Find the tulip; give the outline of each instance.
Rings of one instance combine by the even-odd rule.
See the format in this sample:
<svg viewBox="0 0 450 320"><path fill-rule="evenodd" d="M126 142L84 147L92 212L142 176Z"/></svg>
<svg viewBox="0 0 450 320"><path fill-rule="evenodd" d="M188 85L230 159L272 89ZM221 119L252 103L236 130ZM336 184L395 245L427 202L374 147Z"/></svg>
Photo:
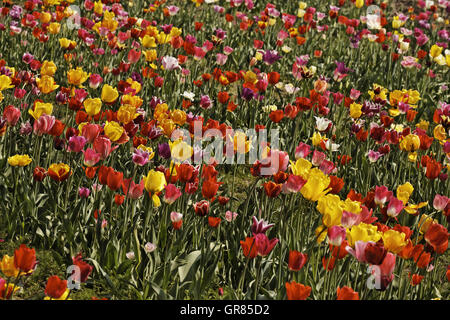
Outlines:
<svg viewBox="0 0 450 320"><path fill-rule="evenodd" d="M387 215L390 217L395 217L403 210L404 206L402 201L397 199L396 197L391 196L387 208Z"/></svg>
<svg viewBox="0 0 450 320"><path fill-rule="evenodd" d="M392 196L392 192L387 189L388 188L384 186L378 187L380 186L376 186L375 189L375 195L374 200L377 205L384 205L385 202Z"/></svg>
<svg viewBox="0 0 450 320"><path fill-rule="evenodd" d="M173 184L168 184L165 189L164 202L171 204L175 202L182 194L181 190L178 188Z"/></svg>
<svg viewBox="0 0 450 320"><path fill-rule="evenodd" d="M134 163L139 166L143 166L149 162L150 155L149 153L138 148L135 148L133 152L132 160L133 162Z"/></svg>
<svg viewBox="0 0 450 320"><path fill-rule="evenodd" d="M269 229L274 226L274 224L270 224L263 220L264 219L258 220L254 215L253 217L253 222L251 228L252 233L255 235L259 234L260 233L264 233Z"/></svg>
<svg viewBox="0 0 450 320"><path fill-rule="evenodd" d="M90 190L89 189L84 187L80 187L78 190L79 197L81 198L85 198L89 197L90 193Z"/></svg>
<svg viewBox="0 0 450 320"><path fill-rule="evenodd" d="M83 149L87 141L85 137L81 136L71 136L68 143L67 149L72 152L81 152Z"/></svg>
<svg viewBox="0 0 450 320"><path fill-rule="evenodd" d="M209 211L210 203L206 200L201 200L200 202L196 202L194 205L194 210L197 216L205 216L207 215Z"/></svg>
<svg viewBox="0 0 450 320"><path fill-rule="evenodd" d="M90 88L95 89L99 88L98 87L103 81L102 77L98 74L91 74L91 76L89 78L89 84Z"/></svg>
<svg viewBox="0 0 450 320"><path fill-rule="evenodd" d="M58 277L59 276L54 275L50 277L49 276L46 286L45 291L44 291L48 298L49 299L65 300L68 296L69 290L67 287L67 280L63 280Z"/></svg>
<svg viewBox="0 0 450 320"><path fill-rule="evenodd" d="M123 173L118 171L113 170L109 172L107 178L107 184L110 189L114 191L118 189L122 184L123 178Z"/></svg>
<svg viewBox="0 0 450 320"><path fill-rule="evenodd" d="M241 247L242 247L244 256L250 258L250 259L255 258L258 254L255 243L255 237L246 237L245 241L240 241Z"/></svg>
<svg viewBox="0 0 450 320"><path fill-rule="evenodd" d="M72 259L73 264L77 266L80 270L80 282L82 283L86 282L89 276L92 272L93 270L93 266L84 261L81 253L79 253L74 257Z"/></svg>
<svg viewBox="0 0 450 320"><path fill-rule="evenodd" d="M359 300L359 296L358 292L356 292L351 288L347 286L345 286L341 288L339 286L337 289L337 300Z"/></svg>
<svg viewBox="0 0 450 320"><path fill-rule="evenodd" d="M444 211L444 210L449 202L449 198L448 197L437 194L436 194L434 199L433 202L433 206L435 210L440 211Z"/></svg>
<svg viewBox="0 0 450 320"><path fill-rule="evenodd" d="M59 182L63 181L67 179L71 173L71 169L68 165L63 163L59 163L59 164L51 164L48 170L48 175L54 180L58 182Z"/></svg>
<svg viewBox="0 0 450 320"><path fill-rule="evenodd" d="M54 125L56 120L54 116L46 115L48 114L42 114L38 119L34 121L33 128L34 133L39 136L49 133Z"/></svg>
<svg viewBox="0 0 450 320"><path fill-rule="evenodd" d="M291 250L289 253L289 259L288 266L289 270L294 271L300 271L306 263L308 259L308 255L295 250Z"/></svg>
<svg viewBox="0 0 450 320"><path fill-rule="evenodd" d="M101 96L101 100L107 103L112 103L116 101L119 95L118 91L114 88L107 84L105 84L102 88Z"/></svg>
<svg viewBox="0 0 450 320"><path fill-rule="evenodd" d="M6 120L9 126L15 126L20 118L21 114L21 111L17 108L11 105L7 105L9 106L6 106L3 112L3 116Z"/></svg>
<svg viewBox="0 0 450 320"><path fill-rule="evenodd" d="M84 125L83 126L81 130L81 135L85 137L89 143L93 143L95 139L99 136L101 129L100 125L94 124L89 123Z"/></svg>
<svg viewBox="0 0 450 320"><path fill-rule="evenodd" d="M88 167L93 167L101 158L101 154L97 153L94 149L90 148L85 149L87 150L83 150L84 160L84 165Z"/></svg>
<svg viewBox="0 0 450 320"><path fill-rule="evenodd" d="M312 288L296 282L292 281L293 282L286 282L285 284L286 288L286 292L288 300L306 300L309 296L311 292Z"/></svg>
<svg viewBox="0 0 450 320"><path fill-rule="evenodd" d="M28 248L25 244L21 244L19 248L14 251L14 265L16 269L18 269L23 272L28 273L32 273L35 268L37 263L35 249Z"/></svg>
<svg viewBox="0 0 450 320"><path fill-rule="evenodd" d="M332 245L337 247L341 245L346 236L346 229L343 227L337 226L335 225L328 228L328 235L329 243Z"/></svg>

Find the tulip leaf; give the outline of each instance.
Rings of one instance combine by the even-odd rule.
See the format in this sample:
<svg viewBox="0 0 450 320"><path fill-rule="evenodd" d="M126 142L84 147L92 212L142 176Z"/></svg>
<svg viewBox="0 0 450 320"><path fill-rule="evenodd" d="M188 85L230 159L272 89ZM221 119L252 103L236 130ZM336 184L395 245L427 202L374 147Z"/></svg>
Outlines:
<svg viewBox="0 0 450 320"><path fill-rule="evenodd" d="M198 260L201 254L201 250L197 250L188 254L186 258L186 263L178 268L178 272L180 277L180 282L184 282L184 281L191 270L196 261Z"/></svg>

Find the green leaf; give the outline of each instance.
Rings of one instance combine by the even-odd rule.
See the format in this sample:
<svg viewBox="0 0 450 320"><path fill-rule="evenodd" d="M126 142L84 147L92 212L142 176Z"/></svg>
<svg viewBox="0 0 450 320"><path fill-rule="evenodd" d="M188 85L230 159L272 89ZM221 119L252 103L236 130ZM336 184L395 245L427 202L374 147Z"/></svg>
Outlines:
<svg viewBox="0 0 450 320"><path fill-rule="evenodd" d="M201 252L200 250L198 250L191 252L186 258L186 264L178 268L178 272L180 277L180 282L183 282L186 278L195 262L200 258Z"/></svg>

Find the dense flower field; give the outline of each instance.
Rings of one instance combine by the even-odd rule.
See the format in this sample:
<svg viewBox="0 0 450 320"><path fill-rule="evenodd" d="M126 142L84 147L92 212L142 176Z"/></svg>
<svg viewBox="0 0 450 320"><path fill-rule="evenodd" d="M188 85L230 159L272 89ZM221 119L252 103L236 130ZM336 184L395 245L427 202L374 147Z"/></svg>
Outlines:
<svg viewBox="0 0 450 320"><path fill-rule="evenodd" d="M334 0L330 1L197 0L127 1L2 0L0 12L0 299L327 299L449 299L450 263L448 251L450 140L450 94L449 1Z"/></svg>

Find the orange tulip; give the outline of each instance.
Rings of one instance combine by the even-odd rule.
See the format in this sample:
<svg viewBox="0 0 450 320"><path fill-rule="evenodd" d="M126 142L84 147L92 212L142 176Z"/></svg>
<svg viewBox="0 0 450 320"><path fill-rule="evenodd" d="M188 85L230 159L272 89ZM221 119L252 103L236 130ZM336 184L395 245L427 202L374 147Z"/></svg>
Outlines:
<svg viewBox="0 0 450 320"><path fill-rule="evenodd" d="M256 257L258 253L256 248L255 241L255 237L246 237L246 240L244 241L240 241L241 246L243 250L244 256L245 256L252 259Z"/></svg>
<svg viewBox="0 0 450 320"><path fill-rule="evenodd" d="M306 300L309 296L311 292L311 287L292 281L293 282L286 282L285 284L286 288L286 292L288 300Z"/></svg>
<svg viewBox="0 0 450 320"><path fill-rule="evenodd" d="M14 265L16 269L20 269L20 271L27 273L33 270L34 270L36 263L36 256L35 249L28 248L25 244L23 244L19 247L20 248L15 250L14 255Z"/></svg>
<svg viewBox="0 0 450 320"><path fill-rule="evenodd" d="M359 300L359 296L358 292L356 292L351 288L347 286L345 286L341 288L339 286L337 289L337 300Z"/></svg>

